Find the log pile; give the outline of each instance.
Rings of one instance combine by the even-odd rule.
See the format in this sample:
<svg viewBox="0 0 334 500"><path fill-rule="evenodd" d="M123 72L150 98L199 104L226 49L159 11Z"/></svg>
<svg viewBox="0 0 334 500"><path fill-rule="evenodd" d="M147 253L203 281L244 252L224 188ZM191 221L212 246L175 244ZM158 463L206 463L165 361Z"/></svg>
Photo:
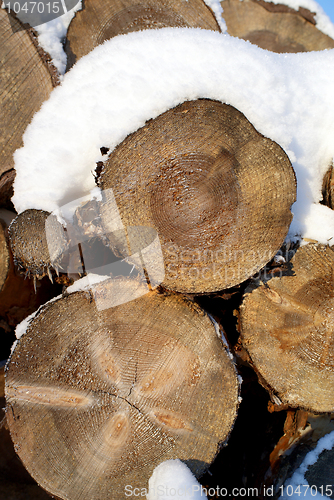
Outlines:
<svg viewBox="0 0 334 500"><path fill-rule="evenodd" d="M182 103L147 123L124 140L96 169L96 180L103 193L101 201L80 206L66 228L50 213L31 209L19 214L9 228L3 223L0 233L0 323L10 331L32 312L36 313L17 330L22 334L6 365L6 417L0 414L0 431L5 452L0 468L6 499L37 498L83 499L122 498L126 483L145 488L156 465L169 458L182 458L206 487L256 487L264 499L264 486L275 486L275 496L299 460L298 451L314 448L319 427L332 426L334 369L333 294L334 253L331 248L315 245L287 247L283 244L292 219L291 206L296 198L296 178L288 156L278 144L259 133L243 114L232 106L205 98ZM14 172L12 154L22 143L22 134L31 117L52 91L54 80L29 31L8 29L20 21L0 12L1 53L5 61L9 98L0 95L0 105L8 117L1 147L4 153L0 174L0 206L9 207ZM69 27L66 43L68 67L109 38L134 31L171 26L220 30L211 10L200 0L146 2L86 0ZM300 52L334 47L334 41L316 28L313 13L259 0L223 0L224 16L229 33L276 52ZM125 279L112 272L110 279L84 290L67 290L67 286L94 266L87 263L94 253L128 264L131 271ZM25 65L21 61L27 51L33 81L20 80ZM324 202L332 207L330 172L324 182ZM43 492L26 473L13 451L13 445L25 468L47 493ZM286 258L283 265L274 257L282 247ZM229 462L234 473L220 472ZM13 486L16 474L22 487ZM13 297L26 300L14 304ZM243 383L240 389L238 374L242 375ZM11 477L4 479L12 466Z"/></svg>

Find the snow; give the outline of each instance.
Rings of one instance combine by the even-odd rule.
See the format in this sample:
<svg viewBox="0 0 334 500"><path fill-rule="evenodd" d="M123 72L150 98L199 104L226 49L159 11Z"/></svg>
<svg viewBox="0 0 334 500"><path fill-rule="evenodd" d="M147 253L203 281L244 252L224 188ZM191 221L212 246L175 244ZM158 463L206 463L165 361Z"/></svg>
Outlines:
<svg viewBox="0 0 334 500"><path fill-rule="evenodd" d="M218 0L204 0L205 3L212 11L222 32L225 33L227 30L226 22L225 21L222 17L223 13L222 3Z"/></svg>
<svg viewBox="0 0 334 500"><path fill-rule="evenodd" d="M305 474L309 466L313 465L317 461L319 456L322 451L332 449L334 446L334 430L320 439L315 449L308 453L300 466L289 480L284 484L283 493L280 497L281 500L295 500L301 497L307 500L329 498L328 496L322 495L318 492L316 493L314 487L313 489L309 488L310 486L305 478ZM328 481L329 484L334 481L329 476ZM324 485L324 494L326 490ZM294 494L290 493L294 492Z"/></svg>
<svg viewBox="0 0 334 500"><path fill-rule="evenodd" d="M75 7L67 12L63 15L53 20L35 27L38 34L38 41L41 47L51 56L53 65L56 67L61 76L65 73L67 61L67 57L63 47L63 42L65 39L69 25L74 16L76 11L81 10L82 6L81 0Z"/></svg>
<svg viewBox="0 0 334 500"><path fill-rule="evenodd" d="M30 208L52 211L78 198L86 196L95 186L93 173L97 162L105 159L100 152L100 146L108 147L112 150L129 134L144 125L145 121L156 116L186 100L209 98L230 104L239 109L262 134L277 142L287 152L295 170L298 184L297 201L291 209L295 215L288 234L291 239L299 235L325 243L334 243L334 212L326 207L319 205L323 176L334 156L334 50L294 54L278 54L263 50L245 41L221 33L189 28L166 28L122 35L109 40L81 59L64 78L62 85L56 88L29 125L24 135L24 146L14 154L16 172L13 201L18 213Z"/></svg>
<svg viewBox="0 0 334 500"><path fill-rule="evenodd" d="M66 292L70 294L79 291L86 291L91 290L94 285L111 278L107 275L99 275L92 273L88 273L86 276L76 281L70 286L66 289Z"/></svg>
<svg viewBox="0 0 334 500"><path fill-rule="evenodd" d="M51 56L53 65L57 68L61 79L63 74L65 73L67 60L66 54L63 47L63 42L65 39L69 25L76 12L82 8L82 3L80 0L76 6L61 16L60 16L55 19L43 24L34 27L38 34L38 41L41 47ZM18 11L17 16L24 22L26 22L25 16L25 12L22 8L22 12ZM66 10L65 2L62 2L62 6ZM5 9L5 3L3 7Z"/></svg>
<svg viewBox="0 0 334 500"><path fill-rule="evenodd" d="M155 468L151 477L149 480L149 490L146 496L147 500L177 500L181 499L202 500L206 498L205 490L198 482L190 470L184 463L177 459L163 462Z"/></svg>

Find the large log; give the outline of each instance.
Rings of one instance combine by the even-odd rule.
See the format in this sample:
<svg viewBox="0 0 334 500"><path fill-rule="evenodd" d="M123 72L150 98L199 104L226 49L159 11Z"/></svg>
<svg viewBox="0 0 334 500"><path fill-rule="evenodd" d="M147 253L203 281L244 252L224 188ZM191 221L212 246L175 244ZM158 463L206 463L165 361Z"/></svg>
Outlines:
<svg viewBox="0 0 334 500"><path fill-rule="evenodd" d="M165 268L164 287L182 292L199 293L225 289L243 282L271 260L283 242L292 218L290 207L295 200L296 180L290 161L280 146L258 133L244 115L231 106L215 101L203 99L184 103L164 113L125 139L110 155L99 178L99 184L103 190L104 202L101 209L102 224L114 251L125 257L137 248L126 248L126 235L119 230L119 239L109 228L114 225L115 201L125 232L129 226L142 226L154 229L159 236ZM143 247L138 238L138 248ZM114 196L109 197L110 188Z"/></svg>
<svg viewBox="0 0 334 500"><path fill-rule="evenodd" d="M276 277L258 286L252 285L246 290L246 295L241 308L241 335L243 346L247 349L253 364L260 377L271 391L275 399L291 407L298 407L315 412L334 412L334 338L333 334L334 310L333 288L334 260L334 253L331 248L320 245L307 245L298 249L291 261L293 276Z"/></svg>
<svg viewBox="0 0 334 500"><path fill-rule="evenodd" d="M166 27L194 27L213 30L220 30L217 22L212 12L202 0L189 0L185 2L176 0L146 0L142 1L134 0L115 0L106 2L105 0L85 0L83 9L77 12L69 27L65 49L68 57L67 69L70 69L77 60L105 41L115 36L145 29L154 29Z"/></svg>
<svg viewBox="0 0 334 500"><path fill-rule="evenodd" d="M314 14L307 9L301 8L297 11L288 6L269 2L262 0L223 0L221 4L223 8L223 16L227 25L227 29L229 34L249 41L264 49L279 53L286 52L301 52L334 48L334 40L317 29Z"/></svg>
<svg viewBox="0 0 334 500"><path fill-rule="evenodd" d="M239 384L234 365L222 345L212 321L197 305L174 293L168 294L155 291L147 293L147 286L139 282L120 279L105 281L94 289L94 294L87 292L75 292L43 307L28 327L11 356L6 375L7 420L16 450L27 469L42 487L58 498L76 500L118 499L124 497L126 484L145 489L155 466L166 459L179 458L185 461L196 475L203 473L215 456L221 442L226 441L237 414ZM109 307L116 296L120 304L116 307ZM131 300L136 294L139 298Z"/></svg>
<svg viewBox="0 0 334 500"><path fill-rule="evenodd" d="M33 30L24 29L20 21L8 14L6 10L0 8L0 76L1 80L0 97L0 112L1 116L0 127L0 206L9 206L12 193L12 184L15 176L13 156L14 151L23 145L22 136L27 126L35 113L49 96L53 88L57 83L57 74L55 68L51 65L49 56L38 46L36 34Z"/></svg>

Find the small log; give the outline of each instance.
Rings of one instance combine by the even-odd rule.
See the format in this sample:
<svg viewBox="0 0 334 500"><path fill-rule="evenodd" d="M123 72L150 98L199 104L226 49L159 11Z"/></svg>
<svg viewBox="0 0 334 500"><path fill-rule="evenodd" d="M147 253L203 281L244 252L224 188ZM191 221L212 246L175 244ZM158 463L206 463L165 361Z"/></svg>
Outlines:
<svg viewBox="0 0 334 500"><path fill-rule="evenodd" d="M85 0L83 10L77 12L69 27L65 48L68 59L67 70L71 68L76 61L105 41L117 35L148 29L156 29L166 27L194 27L219 31L219 27L213 14L202 0L189 0L182 2L175 0L146 0L139 2L135 0L115 0L108 2L101 0Z"/></svg>
<svg viewBox="0 0 334 500"><path fill-rule="evenodd" d="M148 293L145 285L137 281L119 279L105 281L94 289L95 302L91 293L77 292L45 305L35 317L13 351L6 374L6 416L15 448L26 468L44 489L62 499L80 500L123 499L126 484L145 489L156 465L167 459L178 458L184 461L197 476L204 472L215 456L220 443L226 441L237 414L239 384L234 365L222 345L211 320L198 306L176 294L153 291ZM119 306L107 308L109 298L121 298ZM139 298L130 300L134 292Z"/></svg>
<svg viewBox="0 0 334 500"><path fill-rule="evenodd" d="M37 283L32 279L28 278L25 273L20 272L14 262L14 258L10 248L7 233L8 229L4 221L0 219L0 317L3 322L4 330L6 331L5 335L10 334L11 330L10 327L14 327L35 310L43 303L59 292L58 288L53 289L45 280ZM38 245L38 239L33 241L32 247ZM34 233L28 227L28 232Z"/></svg>
<svg viewBox="0 0 334 500"><path fill-rule="evenodd" d="M13 194L12 185L15 176L13 156L14 151L23 145L22 136L26 128L35 113L49 96L54 86L58 83L56 70L52 65L49 57L38 45L36 33L33 29L25 29L20 21L9 14L4 9L0 9L0 49L1 71L0 110L1 117L0 128L0 206L10 207L10 198Z"/></svg>
<svg viewBox="0 0 334 500"><path fill-rule="evenodd" d="M58 221L56 217L45 211L34 209L28 209L17 216L11 224L9 230L10 245L13 253L15 264L26 270L27 274L33 276L34 280L43 278L47 274L52 282L51 269L57 269L57 264L61 261L63 254L67 248L68 244L63 227Z"/></svg>
<svg viewBox="0 0 334 500"><path fill-rule="evenodd" d="M276 277L254 288L254 284L248 288L241 309L241 340L249 355L256 370L272 390L275 399L294 408L298 407L315 412L334 412L334 338L333 333L334 315L333 282L334 268L334 253L331 248L320 245L308 245L298 249L291 261L293 276Z"/></svg>
<svg viewBox="0 0 334 500"><path fill-rule="evenodd" d="M221 4L223 8L223 16L227 26L227 30L229 34L249 41L264 49L279 53L288 52L292 53L327 49L334 48L334 40L330 37L317 29L314 14L307 9L301 8L297 11L286 5L276 4L262 0L223 0Z"/></svg>
<svg viewBox="0 0 334 500"><path fill-rule="evenodd" d="M186 293L200 293L226 289L243 282L271 260L283 242L292 218L290 207L295 200L296 184L294 172L287 156L277 144L258 133L244 115L231 106L205 99L184 103L162 114L128 137L115 149L106 162L98 182L103 190L104 200L101 210L101 220L114 251L126 257L126 236L120 237L117 245L115 234L107 229L113 224L115 209L112 205L115 199L119 215L126 230L127 226L142 226L154 229L159 236L165 268L164 287ZM108 196L108 189L113 191L112 202Z"/></svg>

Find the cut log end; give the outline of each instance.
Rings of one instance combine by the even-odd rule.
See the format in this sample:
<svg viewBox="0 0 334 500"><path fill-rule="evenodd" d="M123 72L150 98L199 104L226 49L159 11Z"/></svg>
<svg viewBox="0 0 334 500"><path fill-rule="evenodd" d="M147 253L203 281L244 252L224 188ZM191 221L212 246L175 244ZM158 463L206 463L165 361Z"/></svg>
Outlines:
<svg viewBox="0 0 334 500"><path fill-rule="evenodd" d="M68 70L80 58L108 39L118 35L148 29L156 29L166 27L195 27L204 29L219 30L217 22L213 14L202 0L187 0L187 2L180 2L176 0L146 0L139 2L135 0L115 0L106 4L103 0L86 0L82 11L77 12L69 27L65 49L68 57Z"/></svg>
<svg viewBox="0 0 334 500"><path fill-rule="evenodd" d="M48 274L50 275L50 270L56 267L67 247L67 242L62 225L58 222L56 217L45 211L33 209L30 209L23 212L16 217L9 228L10 243L14 258L14 262L20 267L24 268L29 276L31 275L39 279Z"/></svg>
<svg viewBox="0 0 334 500"><path fill-rule="evenodd" d="M260 0L225 0L222 2L223 10L223 16L227 25L227 30L229 34L249 41L264 49L280 53L292 53L310 51L316 51L334 47L334 40L317 29L314 17L315 14L304 8L294 9L285 5L278 4Z"/></svg>
<svg viewBox="0 0 334 500"><path fill-rule="evenodd" d="M255 273L272 258L280 247L286 235L292 217L290 208L295 199L296 182L294 172L287 156L277 144L258 133L244 115L234 108L219 102L204 99L184 103L148 122L144 127L125 139L110 156L99 179L104 198L101 211L102 224L108 234L111 245L115 248L115 233L109 231L115 209L110 205L116 201L117 209L125 229L134 226L153 228L158 234L162 250L165 272L164 287L182 292L199 293L224 289L240 283ZM126 236L119 238L118 250L121 255L126 256ZM109 189L113 192L113 197L108 196Z"/></svg>
<svg viewBox="0 0 334 500"><path fill-rule="evenodd" d="M2 70L1 76L0 107L1 118L0 125L0 150L1 154L0 167L0 201L4 198L5 203L8 203L8 195L7 191L11 189L11 183L13 179L13 154L15 150L22 146L22 135L34 114L40 107L44 100L48 98L53 88L52 78L49 70L42 58L41 50L36 43L36 38L28 31L23 29L21 22L3 9L0 9L0 54ZM44 60L48 58L43 51ZM12 172L7 176L3 177L7 172Z"/></svg>
<svg viewBox="0 0 334 500"><path fill-rule="evenodd" d="M88 293L78 292L45 306L35 318L13 352L6 376L7 417L12 437L19 455L29 472L46 490L60 498L80 499L84 495L91 500L103 498L117 499L124 496L126 484L147 488L148 480L157 464L167 459L174 458L191 461L194 474L201 475L214 458L220 443L226 440L236 417L239 386L234 366L223 348L210 319L201 311L194 309L188 301L174 294L160 294L155 291L133 301L99 312ZM101 293L115 293L113 281L103 283ZM128 281L118 280L115 288L132 286Z"/></svg>
<svg viewBox="0 0 334 500"><path fill-rule="evenodd" d="M293 407L299 407L316 412L334 412L333 388L334 384L334 284L333 280L334 264L334 252L330 248L319 245L307 245L299 249L291 261L294 276L286 276L274 278L263 284L246 296L242 305L241 324L242 342L249 353L256 369L274 391L282 402Z"/></svg>

